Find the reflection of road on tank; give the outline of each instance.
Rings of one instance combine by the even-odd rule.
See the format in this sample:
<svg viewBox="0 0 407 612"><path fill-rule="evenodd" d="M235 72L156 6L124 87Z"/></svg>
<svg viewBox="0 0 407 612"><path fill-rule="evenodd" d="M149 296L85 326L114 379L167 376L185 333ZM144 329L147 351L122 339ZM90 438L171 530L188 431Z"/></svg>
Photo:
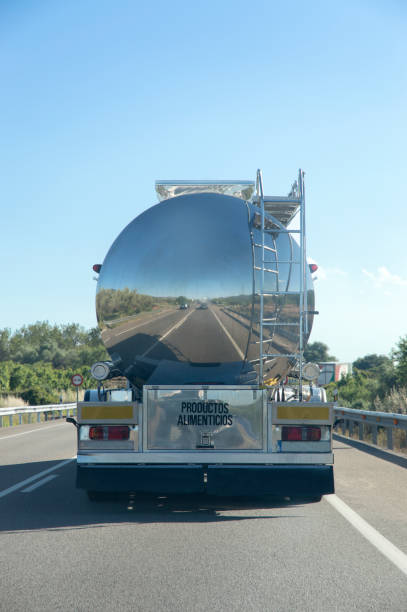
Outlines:
<svg viewBox="0 0 407 612"><path fill-rule="evenodd" d="M232 310L224 306L211 305L211 307L218 317L221 322L238 346L241 352L242 359L246 354L250 331L251 320L248 318L236 313Z"/></svg>
<svg viewBox="0 0 407 612"><path fill-rule="evenodd" d="M133 343L137 348L137 354L143 353L166 333L175 325L185 318L185 311L181 311L177 309L168 311L167 312L143 322L135 325L137 318L130 321L113 330L104 330L102 333L102 338L106 346L110 349L118 350L114 347L121 345L125 342ZM143 337L144 341L140 349L140 337ZM147 338L150 338L150 343L147 342Z"/></svg>
<svg viewBox="0 0 407 612"><path fill-rule="evenodd" d="M213 306L211 305L206 309L199 309L191 310L185 321L170 333L155 347L149 352L149 357L158 360L162 358L162 348L171 346L173 351L180 354L188 361L194 363L206 363L235 362L241 359L241 356L222 328L211 310Z"/></svg>

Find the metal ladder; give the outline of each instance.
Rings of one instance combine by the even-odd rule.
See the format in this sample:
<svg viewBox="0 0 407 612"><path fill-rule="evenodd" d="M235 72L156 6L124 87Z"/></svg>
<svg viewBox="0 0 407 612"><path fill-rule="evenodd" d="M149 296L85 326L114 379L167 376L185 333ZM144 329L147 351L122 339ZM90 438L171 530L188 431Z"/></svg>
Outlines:
<svg viewBox="0 0 407 612"><path fill-rule="evenodd" d="M256 190L261 219L261 245L261 254L260 265L254 268L260 271L260 287L257 293L260 298L259 343L259 380L262 385L263 378L264 362L270 358L285 357L296 359L299 363L299 399L302 400L304 336L308 335L308 299L306 265L305 205L304 172L300 169L298 175L298 180L293 185L288 198L267 198L269 202L282 202L298 206L300 214L300 230L273 227L272 229L266 227L266 221L265 198L263 188L262 170L258 169L257 173ZM264 296L299 295L299 322L282 322L264 318ZM270 327L274 328L278 326L295 326L299 328L299 346L298 353L289 353L285 354L264 352L264 344L272 342L274 333L265 339L265 328ZM290 243L291 261L279 261L276 245L275 234L286 233L290 236ZM300 263L300 291L288 291L292 265ZM290 270L285 291L281 291L279 285L279 264L290 264ZM299 233L300 241L300 262L293 261L292 234ZM275 274L276 284L276 291L265 291L265 273ZM265 267L271 263L266 257L266 253L275 252L275 270ZM266 234L271 234L273 239L273 247L267 246L265 238Z"/></svg>

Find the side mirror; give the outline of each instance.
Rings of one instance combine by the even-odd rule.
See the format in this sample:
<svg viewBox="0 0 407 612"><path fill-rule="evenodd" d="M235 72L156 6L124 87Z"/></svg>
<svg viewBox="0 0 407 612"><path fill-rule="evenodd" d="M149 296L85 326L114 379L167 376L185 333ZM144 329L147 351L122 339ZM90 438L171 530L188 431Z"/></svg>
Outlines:
<svg viewBox="0 0 407 612"><path fill-rule="evenodd" d="M67 423L71 423L77 428L79 428L79 426L76 420L74 419L76 418L71 417L67 417L66 420Z"/></svg>

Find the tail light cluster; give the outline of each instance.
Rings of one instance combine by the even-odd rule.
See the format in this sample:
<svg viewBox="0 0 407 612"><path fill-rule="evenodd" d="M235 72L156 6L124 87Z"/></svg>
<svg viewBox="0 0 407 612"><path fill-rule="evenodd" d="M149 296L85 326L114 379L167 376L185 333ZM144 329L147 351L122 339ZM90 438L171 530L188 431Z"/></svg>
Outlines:
<svg viewBox="0 0 407 612"><path fill-rule="evenodd" d="M282 426L282 441L295 441L299 442L310 441L321 441L321 428L313 426Z"/></svg>
<svg viewBox="0 0 407 612"><path fill-rule="evenodd" d="M128 426L118 425L120 426L91 426L89 429L89 439L94 440L128 440L130 431Z"/></svg>

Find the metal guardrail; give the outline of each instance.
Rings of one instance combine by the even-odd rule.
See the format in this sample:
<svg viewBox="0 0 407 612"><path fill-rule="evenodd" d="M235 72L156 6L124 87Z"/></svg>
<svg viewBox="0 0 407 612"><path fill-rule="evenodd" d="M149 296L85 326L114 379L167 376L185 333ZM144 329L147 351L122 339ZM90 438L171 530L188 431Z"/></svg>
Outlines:
<svg viewBox="0 0 407 612"><path fill-rule="evenodd" d="M357 426L359 440L363 441L369 428L372 436L372 442L377 445L378 430L383 427L386 431L387 437L387 448L393 450L393 429L399 429L407 431L407 415L392 413L371 411L357 410L349 408L339 407L334 407L335 419L341 426L343 436L348 434L350 438L353 435L355 426Z"/></svg>
<svg viewBox="0 0 407 612"><path fill-rule="evenodd" d="M335 421L341 426L342 434L351 437L354 433L355 426L357 426L359 440L363 441L367 432L366 426L369 427L372 438L372 442L377 445L377 440L378 430L383 427L386 431L387 437L387 449L393 450L393 429L399 429L407 431L407 415L395 413L357 410L343 407L334 407ZM37 422L41 422L41 414L44 414L45 421L56 419L56 414L66 411L66 416L71 416L75 414L77 407L76 401L75 403L42 405L38 406L16 407L0 408L0 427L4 426L4 418L9 417L9 426L13 426L13 419L14 415L19 415L19 424L22 424L22 419L23 415L28 415L28 423L32 423L32 414L37 414Z"/></svg>
<svg viewBox="0 0 407 612"><path fill-rule="evenodd" d="M28 415L28 423L32 423L32 415L37 413L37 422L41 422L41 414L44 414L45 421L56 419L56 414L66 411L66 416L69 416L75 412L78 404L74 403L45 405L37 406L14 407L0 408L0 427L4 426L3 418L8 417L9 419L9 426L13 426L13 419L14 415L19 415L19 424L22 424L22 419L23 415Z"/></svg>

